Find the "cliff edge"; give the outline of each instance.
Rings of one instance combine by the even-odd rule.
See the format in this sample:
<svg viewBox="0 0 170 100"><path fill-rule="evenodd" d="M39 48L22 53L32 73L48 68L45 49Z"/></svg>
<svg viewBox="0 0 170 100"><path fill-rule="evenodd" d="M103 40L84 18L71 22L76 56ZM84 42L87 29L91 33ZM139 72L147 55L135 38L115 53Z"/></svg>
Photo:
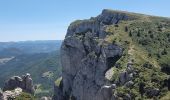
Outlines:
<svg viewBox="0 0 170 100"><path fill-rule="evenodd" d="M167 73L162 71L160 66L164 63L158 61L155 56L150 54L148 47L151 44L149 40L141 41L148 38L141 38L146 32L150 35L152 32L153 25L157 25L157 22L165 22L163 19L169 21L169 19L163 18L157 19L157 17L125 12L121 11L114 11L105 9L99 16L92 18L88 20L78 20L72 23L69 27L64 41L61 47L61 52L62 74L62 78L59 83L55 85L55 94L53 98L55 100L117 100L121 98L128 100L135 99L136 97L141 98L151 98L156 97L161 98L161 88L169 88L169 82ZM157 72L155 76L156 78L159 76L162 77L158 80L154 80L150 79L154 76L149 74L151 72L150 70ZM166 23L166 27L162 26L159 31L163 32L168 31L170 24ZM146 82L157 85L158 86L146 86ZM148 76L144 76L145 72L149 75ZM147 23L148 27L145 25L145 21ZM138 26L140 24L144 24L144 25ZM149 79L145 78L149 76ZM149 56L154 56L150 58ZM143 79L140 77L144 77Z"/></svg>

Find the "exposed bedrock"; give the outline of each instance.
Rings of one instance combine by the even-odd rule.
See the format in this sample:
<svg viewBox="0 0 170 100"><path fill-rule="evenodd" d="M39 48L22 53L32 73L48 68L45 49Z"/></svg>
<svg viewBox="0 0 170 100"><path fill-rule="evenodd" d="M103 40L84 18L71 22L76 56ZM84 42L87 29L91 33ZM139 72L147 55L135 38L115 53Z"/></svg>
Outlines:
<svg viewBox="0 0 170 100"><path fill-rule="evenodd" d="M55 97L55 100L60 100L56 98L59 98L65 100L110 100L114 100L114 96L112 92L115 89L116 85L112 83L104 77L107 70L114 66L114 65L119 59L122 56L123 50L119 45L105 41L105 38L107 34L105 31L106 26L109 25L114 24L118 24L120 20L129 20L133 19L124 13L116 12L111 12L108 10L103 10L102 14L94 18L92 18L88 20L76 21L71 24L68 29L67 34L61 48L61 52L62 72L62 86L56 87L55 90L58 95L56 93ZM129 76L127 76L125 80L122 78L124 74L128 74L125 71L120 77L121 80L123 84L128 80L129 80ZM63 94L57 93L60 92L59 91Z"/></svg>

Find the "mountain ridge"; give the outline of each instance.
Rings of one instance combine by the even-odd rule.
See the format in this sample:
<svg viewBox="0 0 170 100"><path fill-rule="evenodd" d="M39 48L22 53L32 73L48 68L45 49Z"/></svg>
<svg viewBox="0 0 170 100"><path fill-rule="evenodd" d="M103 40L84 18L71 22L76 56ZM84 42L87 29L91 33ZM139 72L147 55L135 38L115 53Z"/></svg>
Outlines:
<svg viewBox="0 0 170 100"><path fill-rule="evenodd" d="M88 20L78 20L70 24L68 28L66 36L61 48L62 75L62 79L59 85L55 85L55 93L59 93L54 95L54 100L109 100L126 99L124 100L139 99L157 98L161 99L164 96L169 93L170 78L167 72L164 71L170 68L166 65L163 66L162 64L169 64L169 55L170 45L168 41L170 40L170 22L169 18L158 17L147 15L132 13L123 12L108 10L103 10L101 14Z"/></svg>

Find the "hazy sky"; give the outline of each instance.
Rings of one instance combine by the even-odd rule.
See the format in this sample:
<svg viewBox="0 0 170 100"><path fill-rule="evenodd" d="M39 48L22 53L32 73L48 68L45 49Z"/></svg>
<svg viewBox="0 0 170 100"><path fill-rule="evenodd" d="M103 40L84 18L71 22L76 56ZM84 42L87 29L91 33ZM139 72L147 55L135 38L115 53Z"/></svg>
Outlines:
<svg viewBox="0 0 170 100"><path fill-rule="evenodd" d="M71 22L77 19L81 19L90 18L91 16L95 16L101 13L102 9L107 9L122 10L147 14L162 16L170 17L170 0L0 0L0 41L13 41L34 40L59 40L64 39L65 34L68 26Z"/></svg>

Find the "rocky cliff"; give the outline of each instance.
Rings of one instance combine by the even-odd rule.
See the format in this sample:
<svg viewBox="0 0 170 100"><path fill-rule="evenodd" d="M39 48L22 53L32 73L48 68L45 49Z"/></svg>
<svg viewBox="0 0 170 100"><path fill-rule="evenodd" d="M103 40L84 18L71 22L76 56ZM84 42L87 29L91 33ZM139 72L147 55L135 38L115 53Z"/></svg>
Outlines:
<svg viewBox="0 0 170 100"><path fill-rule="evenodd" d="M141 82L137 81L140 72L138 68L141 67L133 67L143 65L143 62L138 64L135 58L135 54L133 54L135 46L131 44L136 40L131 39L131 35L134 33L130 30L133 30L129 25L138 20L150 18L152 16L146 16L139 14L130 13L119 11L103 10L102 14L96 17L94 17L88 20L79 20L72 23L67 30L67 34L61 48L61 60L63 69L62 70L62 79L60 83L55 86L55 94L53 98L55 100L116 100L122 98L128 100L134 99L136 95L141 94L142 97L145 91L147 97L151 97L158 96L160 92L159 86L158 88L153 87L147 88L144 91L145 84L141 78ZM162 76L167 76L159 70ZM147 67L152 65L149 63ZM130 92L134 90L136 92Z"/></svg>

